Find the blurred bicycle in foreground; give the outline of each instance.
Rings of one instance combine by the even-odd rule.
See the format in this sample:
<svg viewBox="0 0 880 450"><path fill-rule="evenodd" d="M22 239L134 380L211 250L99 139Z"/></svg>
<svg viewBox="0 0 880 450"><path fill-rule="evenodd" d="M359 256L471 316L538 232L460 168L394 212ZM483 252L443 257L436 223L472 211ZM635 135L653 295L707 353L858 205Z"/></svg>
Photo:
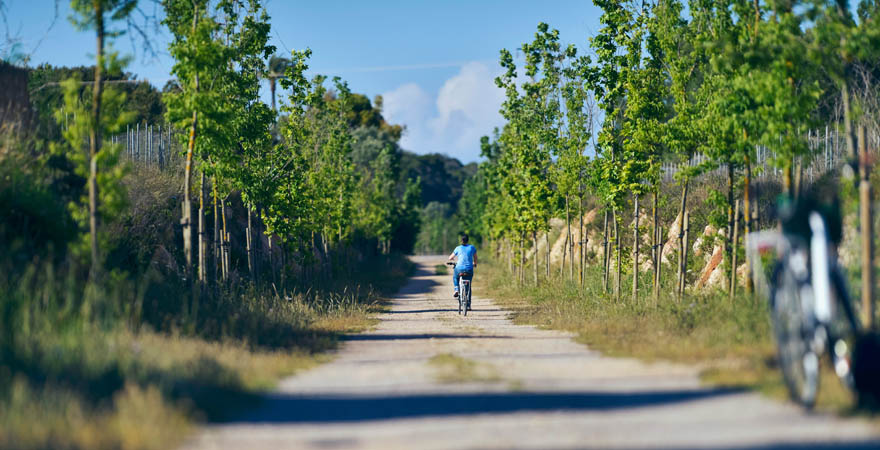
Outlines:
<svg viewBox="0 0 880 450"><path fill-rule="evenodd" d="M792 398L808 409L814 406L818 392L820 373L820 358L827 353L835 373L847 388L856 390L861 403L867 397L873 398L878 383L876 367L878 341L874 335L863 335L849 296L844 273L837 260L837 246L841 239L842 224L835 204L823 207L809 198L796 203L783 201L779 206L780 229L749 233L746 251L752 271L756 294L768 300L778 352L778 358L788 390Z"/></svg>

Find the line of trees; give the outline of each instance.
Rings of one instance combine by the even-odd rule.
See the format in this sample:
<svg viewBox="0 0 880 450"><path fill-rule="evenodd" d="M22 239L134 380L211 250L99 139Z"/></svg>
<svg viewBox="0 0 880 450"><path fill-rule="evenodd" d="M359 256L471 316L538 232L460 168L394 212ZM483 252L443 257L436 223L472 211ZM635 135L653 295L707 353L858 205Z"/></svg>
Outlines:
<svg viewBox="0 0 880 450"><path fill-rule="evenodd" d="M231 270L229 201L240 200L247 211L246 240L247 268L254 282L261 271L283 285L293 266L301 268L301 275L326 278L339 269L350 270L355 255L366 249L380 253L411 249L418 231L421 190L419 178L399 180L399 150L396 146L403 128L385 123L381 115L381 98L375 108L367 97L352 93L344 81L321 76L307 77L309 50L292 52L290 58L278 57L269 42L270 20L260 0L162 0L163 24L171 32L172 81L161 94L167 122L180 131L186 155L180 216L184 277L195 286L219 285L229 279ZM124 209L127 165L119 160L121 145L111 142L136 115L126 110L126 92L104 81L122 77L127 60L106 49L121 32L113 27L127 20L139 3L135 0L72 0L76 25L96 33L96 61L90 92L84 89L85 82L74 76L61 83L64 106L56 111L56 121L71 121L63 130L64 141L52 143L53 153L70 162L87 184L83 197L70 205L83 233L78 257L90 263L93 280L102 277L104 226ZM380 148L353 152L365 127L376 128ZM266 105L260 98L260 84L265 78L271 83L272 105ZM276 85L286 97L276 108Z"/></svg>
<svg viewBox="0 0 880 450"><path fill-rule="evenodd" d="M679 225L676 294L684 292L687 256L688 197L692 179L709 170L726 169L728 184L711 192L710 200L726 214L725 258L729 268L736 254L735 225L742 198L744 236L753 228L756 216L752 183L756 147L761 146L775 154L772 164L783 172L783 191L794 199L803 188L799 169L809 160L808 130L841 110L851 161L859 161L863 185L859 204L870 207L867 157L857 158L857 148L867 149L866 139L855 132L876 121L878 111L873 109L880 33L875 2L863 1L851 6L848 2L775 0L656 0L645 2L594 0L603 12L597 34L589 39L590 56L581 56L575 46L561 46L558 32L541 22L533 41L520 46L524 64L519 68L511 51L501 50L500 63L505 72L495 81L507 93L501 112L508 123L493 138L482 141L484 162L467 188L462 203L464 228L493 242L499 254L505 253L521 282L525 279L526 255L550 229L549 218L565 216L568 277L573 279L576 265L582 282L585 255L574 255L571 210L576 209L582 224L585 201L597 202L604 214L601 260L605 289L619 299L622 294L625 215L633 218L631 243L640 243L644 205L651 201L651 256L655 299L659 294L662 229L657 225L661 200L661 164L687 161L697 154L705 156L703 164L685 167L675 175L681 192L677 204ZM639 245L629 245L633 298L638 298ZM534 283L539 281L538 251L533 252ZM865 284L870 285L871 262L868 258L863 269ZM870 230L870 211L862 213L862 230ZM735 270L730 270L729 290L736 289ZM865 245L870 245L871 235L864 235Z"/></svg>

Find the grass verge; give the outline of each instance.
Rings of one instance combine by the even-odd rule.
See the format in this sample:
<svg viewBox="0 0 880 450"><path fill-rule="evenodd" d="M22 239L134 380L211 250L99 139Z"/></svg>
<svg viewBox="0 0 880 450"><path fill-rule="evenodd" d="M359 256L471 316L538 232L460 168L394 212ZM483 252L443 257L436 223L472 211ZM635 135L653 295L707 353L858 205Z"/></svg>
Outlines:
<svg viewBox="0 0 880 450"><path fill-rule="evenodd" d="M492 298L504 307L514 311L514 322L570 332L576 335L576 340L611 356L634 357L647 361L663 360L698 365L702 370L702 379L710 384L755 390L779 399L788 398L777 362L767 306L743 295L729 302L726 293L687 296L680 303L669 293L674 292L672 285L664 286L660 299L655 304L650 298L650 274L640 284L646 291L640 291L640 301L631 301L628 288L618 301L603 291L601 268L588 268L583 289L575 282L557 279L545 280L537 287L529 285L521 288L511 280L513 276L498 264L483 265L484 283L478 283L475 288L479 295ZM854 398L843 388L830 368L824 367L816 409L846 414L854 409Z"/></svg>
<svg viewBox="0 0 880 450"><path fill-rule="evenodd" d="M475 382L490 383L499 381L502 379L493 366L448 353L442 353L434 356L427 361L429 365L436 367L437 371L436 378L438 382L445 383L456 383Z"/></svg>
<svg viewBox="0 0 880 450"><path fill-rule="evenodd" d="M131 326L116 320L106 324L85 313L103 305L102 301L64 301L65 283L44 283L44 291L26 284L18 288L0 285L0 319L16 325L14 333L0 332L0 449L62 448L163 449L178 446L199 423L227 419L256 404L261 393L273 388L278 379L326 360L325 352L335 347L343 334L366 329L374 323L373 314L383 309L384 299L404 283L413 265L402 257L393 262L385 261L380 270L362 272L356 280L341 281L337 290L313 290L280 298L251 291L240 292L220 301L229 317L210 317L210 329L223 333L201 333L197 331L159 331L147 326ZM57 309L46 309L45 305L58 305Z"/></svg>

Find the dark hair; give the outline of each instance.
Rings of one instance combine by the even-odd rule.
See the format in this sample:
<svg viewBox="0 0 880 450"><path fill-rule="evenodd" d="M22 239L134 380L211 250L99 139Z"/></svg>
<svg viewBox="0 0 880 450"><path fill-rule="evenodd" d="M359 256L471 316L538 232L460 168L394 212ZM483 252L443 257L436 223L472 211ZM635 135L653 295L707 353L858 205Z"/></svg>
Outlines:
<svg viewBox="0 0 880 450"><path fill-rule="evenodd" d="M468 244L469 237L468 236L466 233L462 233L461 236L461 243L464 244Z"/></svg>

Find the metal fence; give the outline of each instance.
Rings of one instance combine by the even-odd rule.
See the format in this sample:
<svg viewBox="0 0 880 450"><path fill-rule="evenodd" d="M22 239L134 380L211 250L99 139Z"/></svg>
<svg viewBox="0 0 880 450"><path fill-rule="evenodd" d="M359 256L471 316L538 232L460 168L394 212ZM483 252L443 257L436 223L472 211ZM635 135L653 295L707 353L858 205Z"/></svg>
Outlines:
<svg viewBox="0 0 880 450"><path fill-rule="evenodd" d="M846 163L848 158L845 137L840 130L840 124L826 126L822 129L808 131L807 140L811 154L800 161L802 173L805 181L811 182L826 172L836 170ZM772 150L765 146L758 145L755 152L756 160L752 162L753 176L757 179L778 179L782 177L782 171L772 165L772 161L775 156ZM684 163L663 163L661 169L661 175L664 181L671 181L678 172L684 167ZM867 133L869 150L873 152L880 147L880 134L875 128ZM695 154L686 165L692 167L705 163L708 159L704 154ZM701 174L701 176L726 176L726 168L722 167Z"/></svg>
<svg viewBox="0 0 880 450"><path fill-rule="evenodd" d="M123 155L127 159L139 165L153 166L163 170L167 169L176 170L182 167L184 149L180 140L180 132L165 124L158 125L138 123L138 124L128 126L125 133L111 138L114 143L121 143L124 147Z"/></svg>

